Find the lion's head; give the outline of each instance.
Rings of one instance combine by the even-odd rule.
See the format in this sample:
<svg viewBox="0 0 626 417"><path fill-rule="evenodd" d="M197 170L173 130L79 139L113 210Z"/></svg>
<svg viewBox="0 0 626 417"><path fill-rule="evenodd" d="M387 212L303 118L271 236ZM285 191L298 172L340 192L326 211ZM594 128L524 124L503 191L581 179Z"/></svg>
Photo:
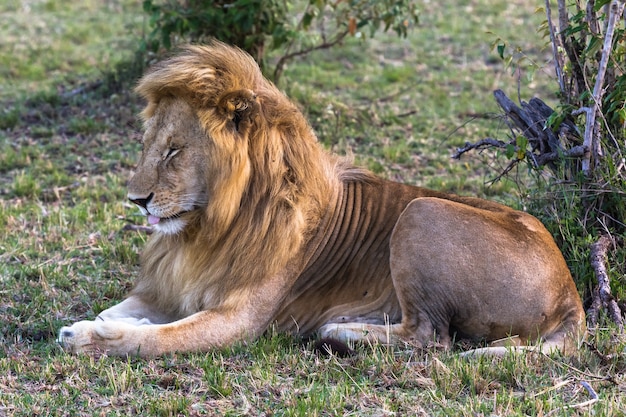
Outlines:
<svg viewBox="0 0 626 417"><path fill-rule="evenodd" d="M257 209L256 216L246 222L263 221L267 216L258 210L272 210L265 202L290 206L297 211L316 204L313 200L322 198L325 171L316 138L301 113L277 88L263 77L255 61L244 52L217 42L204 46L188 46L178 55L157 65L139 81L136 91L148 101L142 114L145 124L143 151L136 173L129 183L129 198L138 205L158 231L164 234L173 234L205 226L216 236L226 231L241 212L240 207L254 205Z"/></svg>

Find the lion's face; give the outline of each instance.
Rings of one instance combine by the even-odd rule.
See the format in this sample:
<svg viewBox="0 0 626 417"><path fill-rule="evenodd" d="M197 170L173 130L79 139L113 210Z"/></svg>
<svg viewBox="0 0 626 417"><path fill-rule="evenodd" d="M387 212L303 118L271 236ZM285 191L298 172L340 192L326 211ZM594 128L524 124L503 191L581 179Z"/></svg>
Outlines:
<svg viewBox="0 0 626 417"><path fill-rule="evenodd" d="M164 98L158 104L152 116L146 121L143 142L143 151L135 174L129 182L128 198L137 205L157 231L167 234L176 234L183 230L195 213L205 209L208 204L206 163L209 139L203 131L195 113L185 101L178 99Z"/></svg>

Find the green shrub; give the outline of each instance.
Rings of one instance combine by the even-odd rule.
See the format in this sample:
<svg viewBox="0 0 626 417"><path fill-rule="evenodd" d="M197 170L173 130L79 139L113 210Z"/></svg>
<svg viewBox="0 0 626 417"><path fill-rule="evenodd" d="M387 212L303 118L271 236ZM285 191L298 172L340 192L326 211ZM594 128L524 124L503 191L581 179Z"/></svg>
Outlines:
<svg viewBox="0 0 626 417"><path fill-rule="evenodd" d="M266 67L266 52L280 48L283 52L274 67L273 77L276 82L289 59L319 49L329 48L339 43L348 35L365 38L372 35L382 27L383 31L393 30L400 36L406 36L408 30L417 20L418 10L413 0L349 0L345 1L323 0L312 0L294 3L284 0L184 0L144 0L143 9L149 16L153 30L144 42L143 48L155 51L162 47L166 49L179 42L201 42L211 38L216 38L230 44L236 45L249 52L262 67Z"/></svg>
<svg viewBox="0 0 626 417"><path fill-rule="evenodd" d="M508 117L512 133L508 141L485 140L460 149L457 156L470 149L479 149L491 145L504 151L499 154L510 159L505 174L518 164L526 164L534 182L529 194L531 199L527 208L543 221L556 237L580 287L590 291L594 285L594 272L589 257L590 245L602 235L610 235L615 245L609 248L609 273L614 284L613 293L622 295L626 289L623 278L626 273L624 239L626 235L626 120L626 69L624 62L626 47L623 41L626 31L623 18L624 2L615 0L567 2L558 0L558 9L554 14L559 18L553 20L553 12L547 7L546 20L542 28L552 47L554 68L559 89L558 94L560 102L555 112L536 98L520 103L521 107L502 99L504 93L496 92L496 99ZM526 57L517 50L508 55L506 42L499 38L493 44L500 56L508 65L521 66Z"/></svg>

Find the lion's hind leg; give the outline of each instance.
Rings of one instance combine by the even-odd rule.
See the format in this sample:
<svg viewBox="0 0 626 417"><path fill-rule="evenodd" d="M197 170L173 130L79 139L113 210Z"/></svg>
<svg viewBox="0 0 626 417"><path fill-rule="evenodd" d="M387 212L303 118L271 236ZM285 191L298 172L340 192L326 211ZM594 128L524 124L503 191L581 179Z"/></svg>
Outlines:
<svg viewBox="0 0 626 417"><path fill-rule="evenodd" d="M461 357L489 356L494 357L502 357L510 353L517 354L531 352L536 352L547 355L559 354L564 355L570 355L578 351L584 340L585 332L584 320L580 321L575 317L571 317L570 320L562 324L550 334L544 335L537 341L528 340L526 344L518 338L512 338L494 342L489 346L470 350L460 353Z"/></svg>

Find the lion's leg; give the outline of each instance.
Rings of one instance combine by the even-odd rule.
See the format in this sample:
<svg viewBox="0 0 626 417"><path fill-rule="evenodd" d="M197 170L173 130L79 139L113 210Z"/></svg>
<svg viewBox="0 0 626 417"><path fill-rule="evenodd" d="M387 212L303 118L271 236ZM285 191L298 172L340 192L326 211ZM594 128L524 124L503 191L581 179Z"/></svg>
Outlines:
<svg viewBox="0 0 626 417"><path fill-rule="evenodd" d="M585 328L584 319L581 324L581 317L577 311L572 311L571 315L551 333L544 335L535 343L529 344L523 344L535 341L522 341L518 338L506 339L501 342L492 342L490 346L470 350L459 354L463 357L488 356L502 357L508 353L540 352L547 355L558 354L569 355L574 353L580 349L585 337Z"/></svg>
<svg viewBox="0 0 626 417"><path fill-rule="evenodd" d="M423 333L424 321L429 320L440 339L445 340L454 331L470 338L490 340L506 339L511 335L519 335L519 339L509 338L503 346L494 346L474 351L475 354L499 354L508 350L523 351L539 349L543 352L572 351L585 330L584 313L577 291L566 265L550 235L536 219L522 213L507 210L489 211L435 198L421 198L412 201L398 219L390 241L390 267L392 277L402 312L402 324L406 330L416 329L415 337L423 343L429 335ZM523 346L539 341L538 348ZM527 260L531 257L536 260L530 267Z"/></svg>
<svg viewBox="0 0 626 417"><path fill-rule="evenodd" d="M228 310L220 308L212 310L202 311L190 316L170 323L146 325L136 325L121 321L107 320L83 321L61 330L60 341L66 350L75 353L104 353L114 356L138 355L144 357L152 357L166 353L181 352L199 352L228 345L240 340L247 340L257 337L267 327L269 320L265 314L254 315L255 311L246 308Z"/></svg>
<svg viewBox="0 0 626 417"><path fill-rule="evenodd" d="M199 352L258 337L267 327L280 307L278 300L282 300L289 288L286 284L290 271L286 269L286 272L255 283L255 286L240 291L233 295L220 306L199 312L178 320L170 321L166 315L159 314L146 303L132 296L127 301L102 313L98 320L77 322L70 327L61 329L59 340L66 350L76 353L93 353L104 352L114 356L137 355L146 357L176 352Z"/></svg>

